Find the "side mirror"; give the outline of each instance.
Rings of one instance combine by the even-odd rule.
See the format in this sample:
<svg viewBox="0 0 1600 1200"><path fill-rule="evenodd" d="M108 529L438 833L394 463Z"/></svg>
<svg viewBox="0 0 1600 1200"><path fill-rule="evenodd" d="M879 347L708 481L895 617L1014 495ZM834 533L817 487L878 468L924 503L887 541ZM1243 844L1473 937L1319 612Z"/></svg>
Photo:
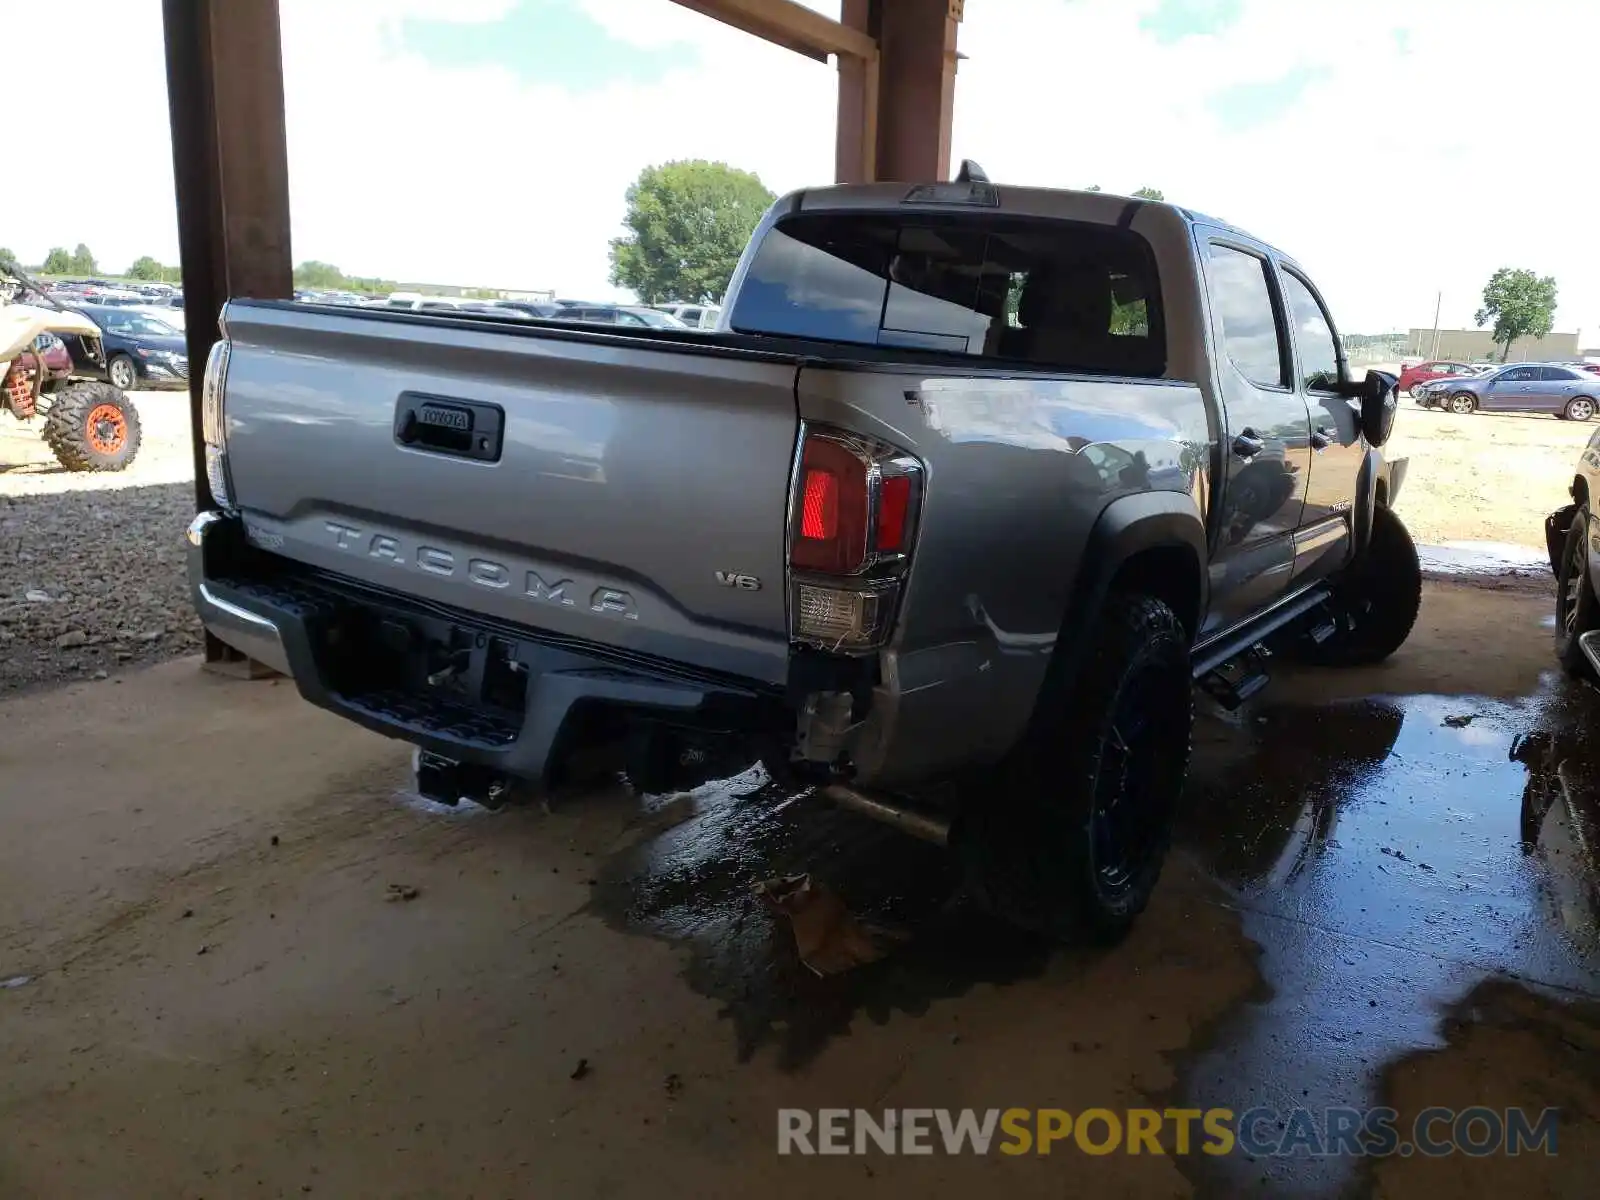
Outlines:
<svg viewBox="0 0 1600 1200"><path fill-rule="evenodd" d="M1360 420L1362 432L1369 444L1375 447L1382 447L1391 435L1398 408L1398 378L1386 372L1369 370L1359 387Z"/></svg>

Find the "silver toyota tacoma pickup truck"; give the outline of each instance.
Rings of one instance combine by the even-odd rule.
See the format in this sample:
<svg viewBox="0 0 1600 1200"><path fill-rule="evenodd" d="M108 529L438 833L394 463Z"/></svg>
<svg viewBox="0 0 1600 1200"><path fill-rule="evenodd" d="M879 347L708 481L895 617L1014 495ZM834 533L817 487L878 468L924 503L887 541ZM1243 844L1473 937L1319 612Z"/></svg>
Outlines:
<svg viewBox="0 0 1600 1200"><path fill-rule="evenodd" d="M952 183L828 187L786 195L764 217L735 272L717 332L679 333L258 301L231 301L204 382L206 456L214 504L188 531L194 600L205 623L223 641L292 677L309 702L414 746L418 789L439 799L489 802L559 786L600 763L647 792L692 786L762 760L775 778L952 846L979 897L1010 918L1044 930L1121 934L1154 889L1187 766L1195 682L1233 706L1261 684L1272 653L1337 665L1375 662L1401 646L1419 609L1420 578L1414 545L1392 508L1404 467L1381 456L1396 410L1393 376L1350 377L1331 316L1304 269L1241 230L1183 208L1111 195L996 186L968 163Z"/></svg>

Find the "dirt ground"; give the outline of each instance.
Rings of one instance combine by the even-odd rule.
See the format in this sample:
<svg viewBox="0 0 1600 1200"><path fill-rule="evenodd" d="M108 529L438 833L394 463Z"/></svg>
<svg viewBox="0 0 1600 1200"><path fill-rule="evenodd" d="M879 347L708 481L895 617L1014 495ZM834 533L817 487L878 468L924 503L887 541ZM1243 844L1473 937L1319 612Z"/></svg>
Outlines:
<svg viewBox="0 0 1600 1200"><path fill-rule="evenodd" d="M1396 431L1385 453L1410 460L1396 507L1419 543L1440 544L1462 541L1489 541L1544 548L1543 522L1548 513L1565 503L1580 453L1596 428L1595 423L1574 423L1547 416L1523 414L1475 414L1463 417L1421 408L1403 396Z"/></svg>
<svg viewBox="0 0 1600 1200"><path fill-rule="evenodd" d="M128 469L111 475L62 471L39 436L37 421L27 425L0 413L0 695L74 678L100 678L138 663L164 660L197 650L201 632L187 594L182 536L194 508L186 392L133 392L144 435L141 451Z"/></svg>
<svg viewBox="0 0 1600 1200"><path fill-rule="evenodd" d="M1517 809L1529 773L1506 750L1585 701L1550 673L1547 595L1430 583L1417 635L1390 664L1360 673L1286 672L1267 706L1201 724L1196 791L1156 902L1128 942L1112 951L1048 947L999 930L964 907L935 851L744 779L662 805L610 789L541 809L445 810L404 797L405 750L304 705L288 682L232 682L200 672L192 659L0 702L0 1197L280 1197L959 1196L1418 1195L1590 1195L1600 1111L1591 1065L1600 1019L1580 1002L1600 994L1571 896L1588 869L1519 839ZM1563 1104L1559 1156L1303 1162L1140 1155L779 1157L775 1133L779 1107L1101 1107L1288 1104ZM798 966L790 928L750 895L756 879L807 870L859 909L900 927L905 940L883 962L822 980Z"/></svg>

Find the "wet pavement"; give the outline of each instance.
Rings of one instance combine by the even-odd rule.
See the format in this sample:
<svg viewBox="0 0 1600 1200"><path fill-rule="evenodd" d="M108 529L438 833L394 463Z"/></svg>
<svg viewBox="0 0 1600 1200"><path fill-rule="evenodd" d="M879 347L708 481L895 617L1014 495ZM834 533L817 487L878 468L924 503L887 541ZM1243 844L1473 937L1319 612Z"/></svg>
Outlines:
<svg viewBox="0 0 1600 1200"><path fill-rule="evenodd" d="M1237 1103L1238 1096L1277 1109L1378 1105L1381 1066L1415 1049L1438 1046L1442 1014L1486 978L1510 979L1564 998L1600 997L1600 949L1596 942L1600 793L1590 778L1600 720L1600 699L1589 686L1552 677L1538 695L1514 703L1462 696L1418 696L1270 709L1203 745L1184 841L1233 894L1248 936L1262 947L1261 969L1272 994L1235 1013L1189 1066L1187 1093L1197 1105ZM1353 1164L1336 1159L1290 1160L1263 1165L1229 1158L1216 1171L1234 1185L1267 1177L1298 1194L1332 1193Z"/></svg>
<svg viewBox="0 0 1600 1200"><path fill-rule="evenodd" d="M1216 884L1216 903L1237 910L1245 935L1260 947L1261 988L1184 1057L1180 1083L1168 1099L1202 1107L1366 1107L1385 1102L1384 1071L1410 1054L1442 1047L1447 1016L1487 982L1503 984L1566 1004L1600 996L1600 691L1550 671L1523 697L1412 694L1314 702L1327 676L1307 672L1267 691L1268 703L1235 715L1212 708L1197 726L1195 762L1175 853ZM689 984L721 1002L743 1059L772 1043L785 1070L802 1068L859 1016L881 1023L895 1013L918 1014L981 983L1003 984L1094 961L1097 952L1044 945L991 922L967 902L941 853L809 798L777 794L758 772L672 801L669 828L612 860L593 904L615 927L687 946ZM751 894L765 874L816 873L857 912L897 931L901 943L884 960L834 978L815 978L798 962L789 932ZM1261 1164L1241 1156L1185 1163L1202 1193L1233 1195L1246 1186L1284 1195L1335 1195L1354 1184L1356 1161L1294 1157Z"/></svg>
<svg viewBox="0 0 1600 1200"><path fill-rule="evenodd" d="M595 888L593 907L615 927L685 945L691 953L685 977L694 989L720 1002L722 1015L732 1023L739 1059L746 1062L763 1046L775 1045L780 1068L793 1071L809 1063L834 1037L847 1034L859 1015L880 1025L895 1013L923 1015L936 1000L954 998L980 983L1004 984L1039 975L1059 948L991 919L962 897L950 858L942 850L806 795L791 796L771 786L760 770L665 800L656 798L652 818L670 826L608 862ZM895 947L880 960L847 972L820 978L800 961L790 929L759 901L754 886L765 879L806 872L842 897L850 912L884 930Z"/></svg>
<svg viewBox="0 0 1600 1200"><path fill-rule="evenodd" d="M1113 950L1055 946L1018 935L975 911L942 852L749 774L684 796L637 799L615 785L541 807L443 808L403 796L405 750L303 704L289 687L219 681L181 663L39 697L0 726L11 803L0 816L0 1196L563 1195L956 1196L1589 1196L1600 1144L1600 961L1596 960L1600 694L1553 671L1547 580L1473 586L1429 581L1417 631L1391 663L1352 672L1283 670L1246 713L1204 715L1177 844L1149 912ZM1377 1102L1411 1115L1430 1105L1561 1107L1560 1154L1372 1161L1108 1155L785 1158L774 1153L774 1117L782 1107L938 1108L1359 1105ZM879 960L820 978L799 959L791 914L754 885L800 873L845 905L885 952Z"/></svg>

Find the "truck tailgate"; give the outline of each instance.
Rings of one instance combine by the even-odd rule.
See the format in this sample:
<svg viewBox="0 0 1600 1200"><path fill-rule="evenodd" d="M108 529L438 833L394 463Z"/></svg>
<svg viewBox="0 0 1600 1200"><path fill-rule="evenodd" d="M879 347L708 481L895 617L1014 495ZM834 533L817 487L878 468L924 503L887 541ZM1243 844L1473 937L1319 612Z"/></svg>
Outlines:
<svg viewBox="0 0 1600 1200"><path fill-rule="evenodd" d="M626 336L557 334L543 328L332 311L283 303L233 302L223 317L231 350L225 388L227 448L234 497L252 542L264 549L377 586L498 619L746 678L780 682L787 668L786 513L797 431L795 359L712 347L674 348Z"/></svg>

